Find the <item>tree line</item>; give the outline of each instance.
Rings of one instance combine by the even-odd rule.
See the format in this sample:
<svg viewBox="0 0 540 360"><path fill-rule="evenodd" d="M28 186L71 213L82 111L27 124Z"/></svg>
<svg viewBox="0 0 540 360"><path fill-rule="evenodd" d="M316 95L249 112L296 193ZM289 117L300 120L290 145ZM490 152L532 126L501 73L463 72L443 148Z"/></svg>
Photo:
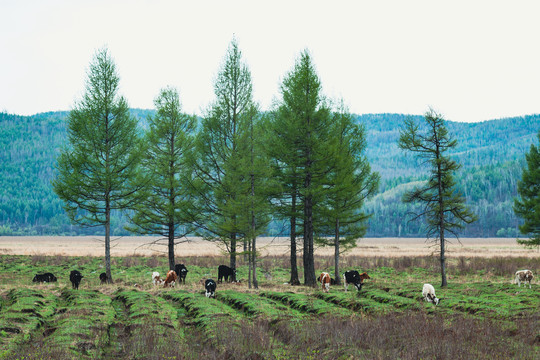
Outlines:
<svg viewBox="0 0 540 360"><path fill-rule="evenodd" d="M379 174L372 172L365 156L365 132L342 103L335 107L322 93L321 84L308 50L302 52L292 68L285 76L280 88L280 99L273 110L264 117L253 99L251 74L234 39L228 49L214 84L215 99L208 107L199 125L196 118L182 113L178 91L171 87L163 88L155 100L156 114L148 118L148 129L141 134L124 98L118 94L119 79L114 62L106 48L97 51L87 74L86 92L67 117L68 144L60 153L53 186L72 222L85 227L99 226L105 228L105 266L109 282L113 279L110 266L111 218L112 211L124 211L129 220L127 228L133 233L162 235L167 240L170 269L175 265L174 245L185 240L186 234L195 234L223 244L230 255L230 267L235 268L237 255L246 256L249 266L249 286L257 287L256 270L256 238L266 230L273 213L290 222L292 284L299 283L295 250L300 238L303 248L304 284L314 286L316 282L313 256L317 238L334 246L338 261L341 246L349 246L365 234L367 214L362 212L363 202L377 191Z"/></svg>

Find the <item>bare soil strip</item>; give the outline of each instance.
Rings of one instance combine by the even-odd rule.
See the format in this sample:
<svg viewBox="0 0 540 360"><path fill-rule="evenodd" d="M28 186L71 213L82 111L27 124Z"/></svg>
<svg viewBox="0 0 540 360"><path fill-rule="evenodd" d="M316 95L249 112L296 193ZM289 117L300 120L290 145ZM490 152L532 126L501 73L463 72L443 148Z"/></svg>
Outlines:
<svg viewBox="0 0 540 360"><path fill-rule="evenodd" d="M71 256L104 256L104 237L95 236L0 236L0 254L16 255ZM531 250L517 244L516 239L512 238L463 238L458 241L454 239L449 240L446 255L450 257L517 257L540 258L540 252L536 250ZM366 238L358 241L358 245L343 255L373 257L429 256L438 254L439 248L423 238ZM112 243L111 256L166 256L166 241L155 237L132 236L134 237L114 237ZM189 238L187 242L180 243L175 246L175 253L181 256L220 256L226 253L223 246L219 243L205 241L199 238ZM287 255L289 251L288 238L275 238L265 237L257 239L257 247L262 256L276 256ZM315 255L333 255L333 248L319 248L315 250Z"/></svg>

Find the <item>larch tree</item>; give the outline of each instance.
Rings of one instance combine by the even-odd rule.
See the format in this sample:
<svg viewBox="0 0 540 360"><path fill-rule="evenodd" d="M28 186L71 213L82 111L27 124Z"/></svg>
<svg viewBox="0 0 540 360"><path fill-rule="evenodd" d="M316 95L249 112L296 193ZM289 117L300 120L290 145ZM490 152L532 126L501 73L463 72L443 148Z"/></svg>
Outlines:
<svg viewBox="0 0 540 360"><path fill-rule="evenodd" d="M370 216L361 210L365 200L374 195L378 188L380 177L378 173L372 171L369 163L364 153L366 149L366 139L364 127L356 122L341 101L337 110L333 114L332 137L335 142L335 151L333 155L334 166L328 177L327 195L324 201L325 205L321 220L324 225L323 236L318 238L317 242L327 246L334 246L335 281L340 284L339 258L341 253L356 246L356 241L364 236L367 230L366 221Z"/></svg>
<svg viewBox="0 0 540 360"><path fill-rule="evenodd" d="M138 188L132 180L136 178L141 155L141 145L137 120L130 115L128 105L125 99L118 95L119 79L114 62L107 49L103 48L97 51L87 73L86 88L82 98L70 112L67 121L67 128L69 144L59 155L56 176L53 182L54 192L66 203L64 207L71 221L82 226L105 226L105 265L108 282L113 283L110 259L110 235L111 211L128 209L136 201Z"/></svg>
<svg viewBox="0 0 540 360"><path fill-rule="evenodd" d="M173 270L175 265L175 244L186 241L185 237L191 230L190 226L193 212L192 197L189 186L191 179L191 171L188 153L194 145L194 133L196 126L196 118L182 113L179 92L174 88L168 87L161 90L154 102L157 111L155 115L148 118L148 129L145 135L146 148L141 164L141 170L138 180L141 187L140 195L141 200L135 204L130 215L131 225L126 228L133 233L159 235L164 238L156 240L154 244L166 239L168 251L169 269Z"/></svg>
<svg viewBox="0 0 540 360"><path fill-rule="evenodd" d="M292 193L289 188L291 196L297 196L302 210L301 217L302 224L304 279L304 284L310 286L316 286L316 280L314 264L314 235L315 229L314 222L317 210L325 196L324 184L333 162L332 157L328 155L333 153L331 135L332 120L329 107L322 94L320 81L313 64L309 53L306 49L301 54L294 67L285 77L280 88L281 93L277 113L278 122L284 124L281 128L277 123L273 127L273 134L279 141L280 148L273 154L274 162L282 167L287 179L293 182L280 184L285 188L299 186ZM291 224L291 234L295 231L295 226ZM294 215L297 211L291 209L290 214Z"/></svg>
<svg viewBox="0 0 540 360"><path fill-rule="evenodd" d="M465 199L456 189L456 184L454 180L454 174L461 166L445 153L457 145L457 140L450 138L445 123L445 119L431 108L425 115L425 125L423 129L410 118L406 119L403 127L400 131L400 136L398 142L399 148L415 153L429 169L430 173L429 178L422 186L418 186L404 194L403 201L407 203L419 202L422 207L420 212L416 213L411 221L424 217L427 224L427 232L426 237L440 246L440 258L442 287L447 286L445 249L447 232L458 238L457 230L464 228L464 224L470 224L478 218L465 205Z"/></svg>
<svg viewBox="0 0 540 360"><path fill-rule="evenodd" d="M245 189L242 185L244 178L243 163L245 155L240 148L241 140L248 129L250 121L258 115L257 107L252 98L252 87L251 72L243 61L237 42L233 38L214 84L215 100L209 107L203 119L201 128L196 140L196 149L193 159L194 178L193 185L199 213L195 219L200 234L208 240L220 242L230 254L230 268L236 268L237 247L244 238L244 229L241 225L241 213L244 209Z"/></svg>
<svg viewBox="0 0 540 360"><path fill-rule="evenodd" d="M514 211L517 216L522 218L525 222L519 228L521 233L529 236L529 239L517 239L518 243L531 248L535 247L540 248L540 150L540 146L531 144L530 150L525 156L527 166L523 169L522 178L517 185L517 190L519 197L514 200ZM540 131L538 137L540 144Z"/></svg>

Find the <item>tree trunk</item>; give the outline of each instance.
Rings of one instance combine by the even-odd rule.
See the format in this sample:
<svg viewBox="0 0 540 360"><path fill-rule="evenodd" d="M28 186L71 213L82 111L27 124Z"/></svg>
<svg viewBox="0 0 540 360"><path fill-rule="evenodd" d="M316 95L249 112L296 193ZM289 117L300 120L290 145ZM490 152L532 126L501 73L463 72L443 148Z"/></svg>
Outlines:
<svg viewBox="0 0 540 360"><path fill-rule="evenodd" d="M335 281L336 285L341 285L340 278L339 265L340 245L339 223L339 219L336 219L335 236L335 252L334 256L335 266Z"/></svg>
<svg viewBox="0 0 540 360"><path fill-rule="evenodd" d="M244 240L245 244L247 241L248 245L249 256L248 259L249 259L248 264L248 288L251 289L252 287L252 262L251 253L252 245L251 241Z"/></svg>
<svg viewBox="0 0 540 360"><path fill-rule="evenodd" d="M230 257L230 266L234 271L236 268L236 235L234 232L232 235L231 233L231 238ZM231 281L235 282L236 280L236 276L234 272L233 272Z"/></svg>
<svg viewBox="0 0 540 360"><path fill-rule="evenodd" d="M447 285L445 262L446 258L445 257L445 243L444 232L444 228L441 228L440 233L440 253L441 273L442 282L441 287L446 287Z"/></svg>
<svg viewBox="0 0 540 360"><path fill-rule="evenodd" d="M174 224L169 222L168 227L168 252L169 268L170 270L174 270L175 264L174 243L175 238L174 233Z"/></svg>
<svg viewBox="0 0 540 360"><path fill-rule="evenodd" d="M296 233L296 217L297 216L293 215L290 220L290 228L291 226L290 235L290 239L291 251L290 255L291 273L291 277L289 283L291 285L300 285L298 274L297 260ZM296 208L296 194L293 194L292 199L292 205L291 210L294 215Z"/></svg>
<svg viewBox="0 0 540 360"><path fill-rule="evenodd" d="M112 285L113 281L111 271L110 245L110 205L108 200L106 200L106 207L105 214L106 218L105 227L105 265L107 278L107 282Z"/></svg>
<svg viewBox="0 0 540 360"><path fill-rule="evenodd" d="M314 265L314 248L313 235L312 196L308 195L305 199L304 216L304 252L303 256L304 264L304 284L307 286L317 287Z"/></svg>

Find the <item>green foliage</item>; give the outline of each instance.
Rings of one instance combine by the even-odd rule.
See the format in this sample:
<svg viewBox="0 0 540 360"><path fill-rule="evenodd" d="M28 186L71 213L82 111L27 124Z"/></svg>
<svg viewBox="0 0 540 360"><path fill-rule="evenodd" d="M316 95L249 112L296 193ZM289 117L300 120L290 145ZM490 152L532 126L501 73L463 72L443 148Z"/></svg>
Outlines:
<svg viewBox="0 0 540 360"><path fill-rule="evenodd" d="M135 233L147 235L161 235L168 241L169 261L170 269L174 268L175 262L174 243L191 232L190 226L193 210L193 200L189 188L191 173L187 154L191 149L194 143L194 133L196 125L196 119L192 116L188 116L182 113L178 91L173 88L166 88L161 90L159 95L154 102L157 110L155 116L147 118L149 126L144 141L146 149L144 154L138 179L140 189L139 194L140 201L134 203L132 207L131 225L126 228Z"/></svg>
<svg viewBox="0 0 540 360"><path fill-rule="evenodd" d="M63 209L63 202L53 191L51 183L54 177L57 158L60 152L67 144L66 119L68 112L56 112L42 113L31 116L19 116L0 112L0 164L0 235L104 235L103 228L82 228L72 224ZM455 175L458 190L465 196L467 204L479 219L462 230L460 234L465 237L495 237L498 230L511 228L517 231L522 221L512 210L517 191L517 183L522 177L522 171L526 164L524 155L537 140L540 116L535 115L473 123L447 122L448 131L458 140L458 145L447 153L463 166ZM416 160L400 151L397 145L399 134L398 128L406 116L397 114L352 115L356 121L365 127L367 144L365 154L373 170L381 175L379 194L365 202L365 213L373 215L367 221L368 229L366 237L389 236L423 236L419 223L409 223L406 216L408 212L418 212L417 205L399 202L405 188L417 181L426 179L425 174L420 174ZM121 212L114 210L111 214L111 232L115 235L129 235L124 228L128 221ZM130 115L137 119L141 128L147 128L147 117L155 114L155 110L130 109ZM286 234L289 227L287 223L285 233L281 222L272 221L266 233L275 234ZM273 218L282 218L281 214L274 210ZM275 140L272 144L279 145L279 141ZM413 117L418 121L423 117Z"/></svg>
<svg viewBox="0 0 540 360"><path fill-rule="evenodd" d="M514 212L520 217L524 219L524 223L519 227L521 233L529 236L528 240L518 240L518 243L530 247L535 247L540 248L540 148L532 144L529 152L525 156L527 163L527 167L523 169L522 179L518 183L518 193L520 198L514 200ZM537 136L540 142L540 131Z"/></svg>
<svg viewBox="0 0 540 360"><path fill-rule="evenodd" d="M252 87L251 74L247 66L243 62L237 42L233 38L214 84L215 100L210 106L205 115L196 140L196 150L192 159L194 167L194 188L197 212L195 218L200 234L211 240L223 242L230 254L230 266L235 268L238 243L247 231L245 218L245 201L249 189L249 170L245 168L247 154L242 147L242 141L245 145L246 133L250 131L250 126L258 115L258 110L252 98Z"/></svg>
<svg viewBox="0 0 540 360"><path fill-rule="evenodd" d="M445 154L448 150L457 146L457 140L451 138L446 127L444 118L430 109L425 115L426 129L423 133L419 130L419 126L411 119L406 119L403 129L400 133L399 148L415 153L422 163L429 167L429 177L427 182L405 193L403 197L403 202L408 203L420 202L422 208L420 212L414 214L412 221L422 218L427 222L426 238L440 244L440 252L442 287L447 285L445 262L445 232L449 232L457 237L456 230L464 228L464 224L473 223L477 218L470 210L465 207L465 198L456 191L456 183L454 179L454 174L461 166Z"/></svg>
<svg viewBox="0 0 540 360"><path fill-rule="evenodd" d="M118 95L119 80L114 63L106 48L97 51L88 71L85 93L81 101L75 105L68 117L68 134L69 146L62 151L58 158L57 174L52 183L55 192L64 202L64 208L71 221L82 226L103 226L105 230L105 262L108 281L112 282L110 262L110 240L111 210L125 210L138 201L137 194L138 186L134 183L141 154L141 145L137 127L137 120L130 116L126 100Z"/></svg>
<svg viewBox="0 0 540 360"><path fill-rule="evenodd" d="M304 283L314 287L316 282L313 257L314 249L314 235L316 231L317 219L321 218L321 210L327 193L324 189L337 151L332 138L332 119L330 109L322 94L321 83L309 53L306 49L300 55L291 71L286 74L280 88L281 96L271 126L272 135L269 141L273 143L269 149L275 165L277 177L284 192L276 197L283 202L281 212L288 219L298 217L302 210L303 244Z"/></svg>

